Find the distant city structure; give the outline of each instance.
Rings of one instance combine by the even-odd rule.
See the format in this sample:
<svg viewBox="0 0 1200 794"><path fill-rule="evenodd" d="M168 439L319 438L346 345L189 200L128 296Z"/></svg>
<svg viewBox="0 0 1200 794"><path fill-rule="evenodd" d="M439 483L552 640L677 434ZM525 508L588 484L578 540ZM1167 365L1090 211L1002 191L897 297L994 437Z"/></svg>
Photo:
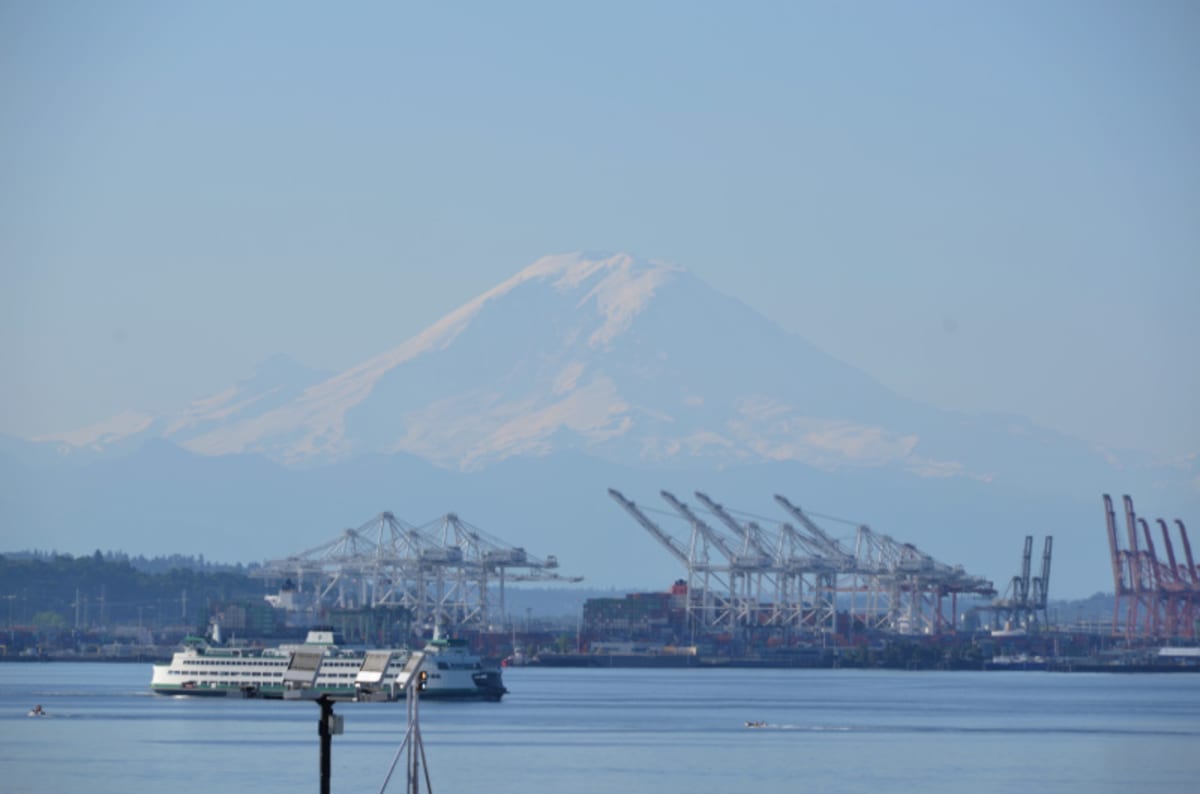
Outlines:
<svg viewBox="0 0 1200 794"><path fill-rule="evenodd" d="M689 528L686 534L673 534L648 516L648 511L611 488L608 494L680 562L687 576L672 589L676 596L686 591L683 607L690 630L711 633L773 627L795 634L842 635L850 631L884 631L898 634L937 635L955 630L958 596L992 597L997 593L991 581L967 573L960 567L939 562L910 543L899 542L866 526L856 527L854 547L849 549L782 494L774 499L797 523L778 522L769 528L739 517L701 492L695 494L715 525L665 490L660 495ZM843 599L849 601L843 613L838 606Z"/></svg>
<svg viewBox="0 0 1200 794"><path fill-rule="evenodd" d="M428 630L440 625L445 631L484 630L506 620L505 587L506 582L581 582L583 577L559 575L557 559L552 555L540 558L495 537L449 513L425 525L413 526L384 511L357 529L348 529L331 541L284 558L266 561L252 576L282 583L278 595L267 597L273 606L301 617L307 615L315 617L330 610L369 610L404 609L415 630ZM498 601L490 601L494 586Z"/></svg>

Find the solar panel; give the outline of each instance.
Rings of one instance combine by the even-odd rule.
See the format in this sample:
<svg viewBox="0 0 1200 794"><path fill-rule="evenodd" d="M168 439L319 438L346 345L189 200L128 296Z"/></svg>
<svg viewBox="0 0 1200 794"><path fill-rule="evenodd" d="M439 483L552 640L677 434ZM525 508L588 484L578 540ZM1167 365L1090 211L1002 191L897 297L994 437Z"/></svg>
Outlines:
<svg viewBox="0 0 1200 794"><path fill-rule="evenodd" d="M355 679L356 683L369 684L378 684L382 682L388 666L392 657L392 651L384 650L380 651L368 651Z"/></svg>
<svg viewBox="0 0 1200 794"><path fill-rule="evenodd" d="M397 684L402 688L406 687L409 681L420 667L424 659L424 653L418 651L411 654L403 668L397 676Z"/></svg>
<svg viewBox="0 0 1200 794"><path fill-rule="evenodd" d="M298 649L292 652L288 666L283 676L285 685L311 686L315 683L324 655L324 650L318 649Z"/></svg>

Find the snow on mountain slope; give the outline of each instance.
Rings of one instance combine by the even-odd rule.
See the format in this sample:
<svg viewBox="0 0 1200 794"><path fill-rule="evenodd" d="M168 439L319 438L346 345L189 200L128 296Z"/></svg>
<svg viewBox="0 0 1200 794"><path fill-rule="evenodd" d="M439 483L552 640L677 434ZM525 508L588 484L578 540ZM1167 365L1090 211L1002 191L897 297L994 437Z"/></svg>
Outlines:
<svg viewBox="0 0 1200 794"><path fill-rule="evenodd" d="M133 415L88 433L59 435L61 441L101 445L121 440L123 431L167 439L202 455L259 454L283 464L327 464L369 454L409 453L448 469L480 470L505 459L570 451L620 463L663 466L728 465L791 461L822 469L892 467L924 477L989 479L998 464L988 450L1003 448L1011 469L1015 453L1005 433L900 398L857 370L829 356L677 266L619 255L603 258L568 254L544 257L397 346L337 375L321 377L281 358L233 389L196 402L175 416L153 419Z"/></svg>
<svg viewBox="0 0 1200 794"><path fill-rule="evenodd" d="M863 376L775 327L737 301L719 294L679 267L656 262L641 263L624 254L597 260L573 254L543 258L397 347L306 390L295 399L266 412L242 417L180 440L189 450L204 454L259 453L286 463L327 462L365 453L411 453L449 468L476 469L510 457L577 449L609 459L667 463L700 456L721 463L792 460L823 467L847 465L930 464L915 453L919 438L881 425L900 401Z"/></svg>
<svg viewBox="0 0 1200 794"><path fill-rule="evenodd" d="M276 355L260 364L251 376L220 392L194 401L181 410L169 415L159 416L129 411L88 428L31 439L38 443L57 443L94 452L104 452L149 438L164 438L183 445L215 429L262 416L294 400L310 386L327 378L329 374L310 369L283 355Z"/></svg>
<svg viewBox="0 0 1200 794"><path fill-rule="evenodd" d="M627 255L598 261L570 255L543 258L502 284L467 303L403 344L343 373L308 388L294 400L271 411L235 421L186 439L184 446L202 454L260 452L289 463L338 459L362 452L424 451L435 460L450 462L446 454L427 448L423 438L439 447L443 436L459 435L460 441L453 456L466 463L487 453L492 444L508 450L538 449L536 439L549 427L564 426L585 434L607 432L608 418L622 411L614 389L596 381L581 386L569 377L559 379L556 402L548 407L532 397L485 409L490 419L485 425L471 424L491 388L486 382L464 390L437 389L437 383L458 384L458 379L445 377L456 365L475 375L487 369L486 359L504 358L510 370L519 369L526 351L504 343L506 333L490 322L482 349L477 340L459 343L460 335L479 332L480 316L534 284L551 288L562 303L555 315L576 314L582 322L573 324L572 339L586 326L588 347L598 349L623 332L673 271L665 266L638 267ZM434 372L419 375L435 382L429 403L417 406L403 396L411 389L378 389L390 379L413 371L412 363L432 358ZM395 413L403 410L410 420L395 428ZM550 335L550 344L558 344L554 327L546 326L539 331ZM530 319L508 309L517 327ZM468 355L455 355L460 347L468 348ZM496 435L491 445L481 434Z"/></svg>

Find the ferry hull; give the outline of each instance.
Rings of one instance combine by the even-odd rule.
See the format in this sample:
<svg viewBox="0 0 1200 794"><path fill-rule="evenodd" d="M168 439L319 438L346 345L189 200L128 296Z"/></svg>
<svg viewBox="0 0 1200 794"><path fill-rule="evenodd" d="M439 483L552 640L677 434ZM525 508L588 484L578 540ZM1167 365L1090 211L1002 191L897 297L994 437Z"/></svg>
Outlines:
<svg viewBox="0 0 1200 794"><path fill-rule="evenodd" d="M279 700L284 699L284 689L280 687L242 687L211 685L184 686L176 685L152 685L151 690L156 694L167 696L206 697L227 697L247 699L264 699ZM380 699L360 694L353 690L342 690L329 688L321 690L335 700L359 700Z"/></svg>
<svg viewBox="0 0 1200 794"><path fill-rule="evenodd" d="M562 654L546 653L538 656L535 663L546 667L582 667L595 668L602 667L625 668L677 668L702 666L701 658L695 655L649 654L596 654L566 653Z"/></svg>
<svg viewBox="0 0 1200 794"><path fill-rule="evenodd" d="M200 686L190 687L174 685L155 685L150 688L156 694L167 696L206 697L224 697L279 700L284 698L284 688L274 687L254 689L214 686ZM508 690L483 690L477 689L431 689L421 693L421 700L473 701L499 702ZM380 693L366 693L359 691L322 688L322 692L334 700L349 701L372 701L404 699L403 693L399 698L379 697Z"/></svg>
<svg viewBox="0 0 1200 794"><path fill-rule="evenodd" d="M420 693L420 700L476 701L499 702L507 690L491 692L475 689L477 690L428 690Z"/></svg>

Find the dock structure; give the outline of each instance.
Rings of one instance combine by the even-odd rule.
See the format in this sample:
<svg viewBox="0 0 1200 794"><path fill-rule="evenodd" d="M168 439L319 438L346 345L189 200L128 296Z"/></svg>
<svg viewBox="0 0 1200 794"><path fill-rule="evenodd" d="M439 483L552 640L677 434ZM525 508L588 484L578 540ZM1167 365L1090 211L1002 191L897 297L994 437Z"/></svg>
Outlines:
<svg viewBox="0 0 1200 794"><path fill-rule="evenodd" d="M815 633L837 633L839 602L848 601L849 625L898 633L934 635L953 630L959 595L994 596L997 592L990 581L938 561L910 543L902 543L862 525L855 527L853 547L816 523L810 515L781 494L774 499L795 522L780 521L768 526L735 517L746 514L725 507L698 491L695 496L713 522L665 490L659 494L675 513L663 513L669 519L682 518L687 530L668 529L647 514L658 511L641 506L610 487L608 495L657 540L686 570L688 623L703 630L727 631L753 627L778 627Z"/></svg>
<svg viewBox="0 0 1200 794"><path fill-rule="evenodd" d="M1131 496L1124 494L1125 544L1119 536L1114 508L1110 495L1104 493L1103 498L1115 593L1111 633L1128 639L1193 640L1197 638L1197 622L1200 618L1200 567L1196 566L1184 521L1175 519L1183 557L1177 559L1167 521L1157 518L1166 559L1159 559L1152 531L1146 519L1137 516Z"/></svg>
<svg viewBox="0 0 1200 794"><path fill-rule="evenodd" d="M503 541L449 513L418 527L407 523L384 511L356 529L347 529L331 541L281 559L270 560L251 574L256 577L290 583L289 598L298 606L339 609L401 607L407 610L416 626L442 626L451 631L484 627L506 615L505 586L507 582L580 582L582 577L558 574L558 561L552 554L542 558ZM493 585L498 597L492 604Z"/></svg>

